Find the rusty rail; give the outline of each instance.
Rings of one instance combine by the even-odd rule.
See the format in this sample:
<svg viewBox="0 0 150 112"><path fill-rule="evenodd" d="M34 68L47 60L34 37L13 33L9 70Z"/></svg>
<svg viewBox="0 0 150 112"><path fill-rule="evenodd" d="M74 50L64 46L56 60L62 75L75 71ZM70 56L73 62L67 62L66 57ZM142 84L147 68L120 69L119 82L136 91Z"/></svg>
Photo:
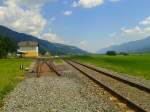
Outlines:
<svg viewBox="0 0 150 112"><path fill-rule="evenodd" d="M40 76L41 71L41 67L43 63L41 60L38 60L38 64L36 70L36 77L39 78Z"/></svg>
<svg viewBox="0 0 150 112"><path fill-rule="evenodd" d="M59 76L61 76L61 75L60 71L59 73L56 67L53 62L54 60L54 59L50 61L47 61L45 62L49 68Z"/></svg>
<svg viewBox="0 0 150 112"><path fill-rule="evenodd" d="M41 68L44 63L48 66L50 70L51 70L55 73L57 74L55 75L61 76L61 75L60 71L59 73L56 67L53 62L55 60L53 58L47 61L42 60L38 60L38 64L36 70L36 75L39 79L41 72Z"/></svg>

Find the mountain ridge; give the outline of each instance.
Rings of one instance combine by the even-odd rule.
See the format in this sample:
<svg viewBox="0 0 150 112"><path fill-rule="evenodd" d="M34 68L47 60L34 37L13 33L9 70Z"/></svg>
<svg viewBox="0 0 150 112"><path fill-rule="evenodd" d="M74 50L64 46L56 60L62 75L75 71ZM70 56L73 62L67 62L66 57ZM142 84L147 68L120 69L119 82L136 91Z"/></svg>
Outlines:
<svg viewBox="0 0 150 112"><path fill-rule="evenodd" d="M85 54L89 53L79 48L74 46L68 45L57 43L53 43L46 40L40 39L34 36L23 33L21 33L14 31L11 29L4 26L0 25L0 35L9 37L13 39L17 42L24 41L36 41L41 45L39 46L40 52L50 52L52 54L57 55L55 54L60 55L75 54Z"/></svg>
<svg viewBox="0 0 150 112"><path fill-rule="evenodd" d="M121 44L119 45L115 45L105 48L98 50L97 53L103 54L107 52L108 51L124 52L131 53L141 53L150 52L150 36L149 36L145 38L140 40L133 41L126 43Z"/></svg>

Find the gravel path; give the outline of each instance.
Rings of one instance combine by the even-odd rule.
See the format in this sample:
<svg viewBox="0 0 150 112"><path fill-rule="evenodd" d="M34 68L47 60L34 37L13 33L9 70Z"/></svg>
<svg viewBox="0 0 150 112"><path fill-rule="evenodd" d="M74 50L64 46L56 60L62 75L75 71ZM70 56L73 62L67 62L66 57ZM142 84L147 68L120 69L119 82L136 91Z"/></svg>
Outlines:
<svg viewBox="0 0 150 112"><path fill-rule="evenodd" d="M96 87L96 85L92 82L80 75L75 73L76 72L68 71L67 73L66 69L64 73L61 77L59 77L55 75L47 76L43 76L39 78L31 78L27 79L22 82L10 93L5 100L4 111L5 112L116 112L118 111L116 107L112 104L108 100L107 96L104 96L104 90Z"/></svg>

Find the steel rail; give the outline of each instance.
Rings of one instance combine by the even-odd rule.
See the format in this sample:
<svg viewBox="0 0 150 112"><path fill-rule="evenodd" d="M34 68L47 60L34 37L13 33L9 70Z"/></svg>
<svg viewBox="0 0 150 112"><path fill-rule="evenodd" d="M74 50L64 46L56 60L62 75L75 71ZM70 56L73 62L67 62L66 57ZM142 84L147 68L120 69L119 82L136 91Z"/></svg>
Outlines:
<svg viewBox="0 0 150 112"><path fill-rule="evenodd" d="M36 74L37 78L39 78L41 73L41 68L42 64L44 64L45 63L49 68L51 70L55 73L57 74L55 75L61 76L61 75L57 70L54 64L53 63L54 59L53 59L46 61L42 60L44 59L40 59L39 58L38 63L36 70Z"/></svg>
<svg viewBox="0 0 150 112"><path fill-rule="evenodd" d="M102 71L98 69L87 65L82 63L76 62L78 61L70 60L71 61L78 64L88 68L97 72L102 73L102 75L108 76L122 82L127 84L131 86L139 89L145 91L145 92L150 93L150 88L144 86L137 83L132 82L128 80L124 79L120 77L118 77L109 73L108 73L104 71Z"/></svg>
<svg viewBox="0 0 150 112"><path fill-rule="evenodd" d="M56 67L53 63L53 60L51 60L48 64L48 61L45 61L45 62L49 68L50 69L54 72L59 76L61 76L61 74L57 71Z"/></svg>
<svg viewBox="0 0 150 112"><path fill-rule="evenodd" d="M40 77L41 69L41 64L45 63L44 62L40 60L38 60L38 64L36 70L36 75L38 79Z"/></svg>
<svg viewBox="0 0 150 112"><path fill-rule="evenodd" d="M95 78L94 78L87 73L82 70L73 64L69 62L71 62L76 63L75 62L71 60L71 61L69 59L69 61L65 59L63 60L73 67L83 74L85 75L96 83L101 86L110 93L115 96L121 101L127 104L128 106L129 107L133 109L137 112L147 112L147 110L143 109L143 108L136 104L128 98L125 97L120 94L116 91L112 89L112 88L107 86L100 81ZM86 68L90 69L90 67L86 67L85 65ZM84 65L80 64L81 65L83 66ZM76 64L78 64L77 62ZM102 73L101 71L100 73Z"/></svg>

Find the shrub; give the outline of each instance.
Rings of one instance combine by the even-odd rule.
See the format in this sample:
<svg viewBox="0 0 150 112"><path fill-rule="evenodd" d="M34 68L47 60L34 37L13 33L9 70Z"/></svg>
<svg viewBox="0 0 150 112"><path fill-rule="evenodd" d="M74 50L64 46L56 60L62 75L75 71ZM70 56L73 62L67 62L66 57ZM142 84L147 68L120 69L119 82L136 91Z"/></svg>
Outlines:
<svg viewBox="0 0 150 112"><path fill-rule="evenodd" d="M120 52L120 55L128 56L129 54L125 52Z"/></svg>
<svg viewBox="0 0 150 112"><path fill-rule="evenodd" d="M116 56L118 54L114 51L107 51L106 54L112 56Z"/></svg>
<svg viewBox="0 0 150 112"><path fill-rule="evenodd" d="M8 53L12 53L16 51L17 47L16 42L7 37L1 36L0 37L0 58L4 58L8 56L7 55Z"/></svg>

